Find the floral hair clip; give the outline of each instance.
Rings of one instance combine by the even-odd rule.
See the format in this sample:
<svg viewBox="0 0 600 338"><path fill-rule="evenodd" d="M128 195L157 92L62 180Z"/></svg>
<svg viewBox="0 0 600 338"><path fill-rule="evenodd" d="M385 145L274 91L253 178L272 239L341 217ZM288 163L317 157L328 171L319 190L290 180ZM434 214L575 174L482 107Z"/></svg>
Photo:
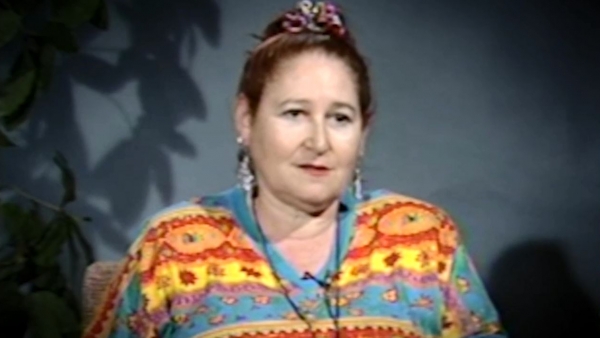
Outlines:
<svg viewBox="0 0 600 338"><path fill-rule="evenodd" d="M290 33L298 33L303 31L307 31L324 34L331 34L342 38L346 33L346 29L342 20L340 10L332 3L321 1L314 3L309 0L302 0L297 5L295 9L287 13L283 21L283 28Z"/></svg>

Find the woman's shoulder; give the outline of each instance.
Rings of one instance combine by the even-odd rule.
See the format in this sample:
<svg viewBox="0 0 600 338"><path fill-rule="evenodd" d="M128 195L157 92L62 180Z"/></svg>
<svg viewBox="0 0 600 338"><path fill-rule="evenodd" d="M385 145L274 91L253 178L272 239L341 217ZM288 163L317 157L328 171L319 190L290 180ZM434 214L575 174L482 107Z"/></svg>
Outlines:
<svg viewBox="0 0 600 338"><path fill-rule="evenodd" d="M149 215L142 223L138 237L142 237L150 231L155 232L160 229L171 230L175 228L182 228L190 226L196 226L199 224L211 224L227 222L233 219L231 203L229 196L230 192L226 191L220 193L209 195L194 197L174 203L156 211Z"/></svg>
<svg viewBox="0 0 600 338"><path fill-rule="evenodd" d="M383 234L405 236L415 241L434 239L440 242L450 251L457 246L460 235L460 230L448 212L438 205L422 199L388 190L382 189L370 192L358 208L358 215L364 220L363 224L369 224Z"/></svg>
<svg viewBox="0 0 600 338"><path fill-rule="evenodd" d="M204 218L221 218L229 215L227 208L220 207L203 203L203 199L195 197L188 200L178 202L161 209L155 212L145 221L146 225L151 224L155 225L171 221Z"/></svg>
<svg viewBox="0 0 600 338"><path fill-rule="evenodd" d="M440 217L448 217L446 211L440 206L429 201L413 196L400 193L385 189L379 189L368 192L360 205L362 207L368 209L375 209L398 210L402 209L407 211L411 210L413 211L420 210L434 214Z"/></svg>

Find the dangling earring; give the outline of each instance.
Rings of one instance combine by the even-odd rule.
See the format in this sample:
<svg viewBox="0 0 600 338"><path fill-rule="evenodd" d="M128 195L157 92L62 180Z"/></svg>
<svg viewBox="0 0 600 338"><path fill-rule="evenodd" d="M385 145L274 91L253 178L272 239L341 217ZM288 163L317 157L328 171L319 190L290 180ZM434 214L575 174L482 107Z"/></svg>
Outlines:
<svg viewBox="0 0 600 338"><path fill-rule="evenodd" d="M358 166L355 170L353 185L354 194L357 200L362 200L363 198L362 183L362 178L361 171L359 167Z"/></svg>
<svg viewBox="0 0 600 338"><path fill-rule="evenodd" d="M255 182L255 178L251 168L250 158L247 150L245 146L243 145L243 141L241 137L237 137L237 142L240 148L238 152L238 181L243 190L248 194L251 195L253 192Z"/></svg>

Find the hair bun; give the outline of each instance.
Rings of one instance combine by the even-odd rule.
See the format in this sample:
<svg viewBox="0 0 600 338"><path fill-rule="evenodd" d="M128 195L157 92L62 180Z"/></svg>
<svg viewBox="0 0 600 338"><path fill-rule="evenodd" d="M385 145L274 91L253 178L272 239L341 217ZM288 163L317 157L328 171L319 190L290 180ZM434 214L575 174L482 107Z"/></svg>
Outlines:
<svg viewBox="0 0 600 338"><path fill-rule="evenodd" d="M292 9L280 16L266 27L261 38L265 40L273 36L284 33L313 33L333 36L345 40L349 42L353 41L345 24L343 15L339 7L330 2L322 1L315 2L308 0L302 0Z"/></svg>

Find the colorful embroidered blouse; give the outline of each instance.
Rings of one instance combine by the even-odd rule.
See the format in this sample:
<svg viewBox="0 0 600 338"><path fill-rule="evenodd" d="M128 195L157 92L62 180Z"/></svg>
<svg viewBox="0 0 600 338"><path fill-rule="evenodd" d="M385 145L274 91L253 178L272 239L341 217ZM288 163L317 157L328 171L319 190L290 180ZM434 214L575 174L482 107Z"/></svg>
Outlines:
<svg viewBox="0 0 600 338"><path fill-rule="evenodd" d="M440 209L427 203L384 191L372 192L360 203L349 194L344 195L339 215L339 251L332 253L328 263L314 278L324 279L329 272L336 271L328 292L314 280L302 278L272 245L260 245L260 233L241 189L235 188L220 194L174 205L152 217L128 253L120 271L108 290L84 336L88 338L105 337L269 337L273 338L326 337L504 337L497 314L471 262L452 219ZM307 320L300 320L289 300L294 302ZM271 265L260 248L266 248L271 258ZM339 311L339 320L334 320L333 311ZM281 278L277 281L270 264ZM281 281L290 299L285 297Z"/></svg>

